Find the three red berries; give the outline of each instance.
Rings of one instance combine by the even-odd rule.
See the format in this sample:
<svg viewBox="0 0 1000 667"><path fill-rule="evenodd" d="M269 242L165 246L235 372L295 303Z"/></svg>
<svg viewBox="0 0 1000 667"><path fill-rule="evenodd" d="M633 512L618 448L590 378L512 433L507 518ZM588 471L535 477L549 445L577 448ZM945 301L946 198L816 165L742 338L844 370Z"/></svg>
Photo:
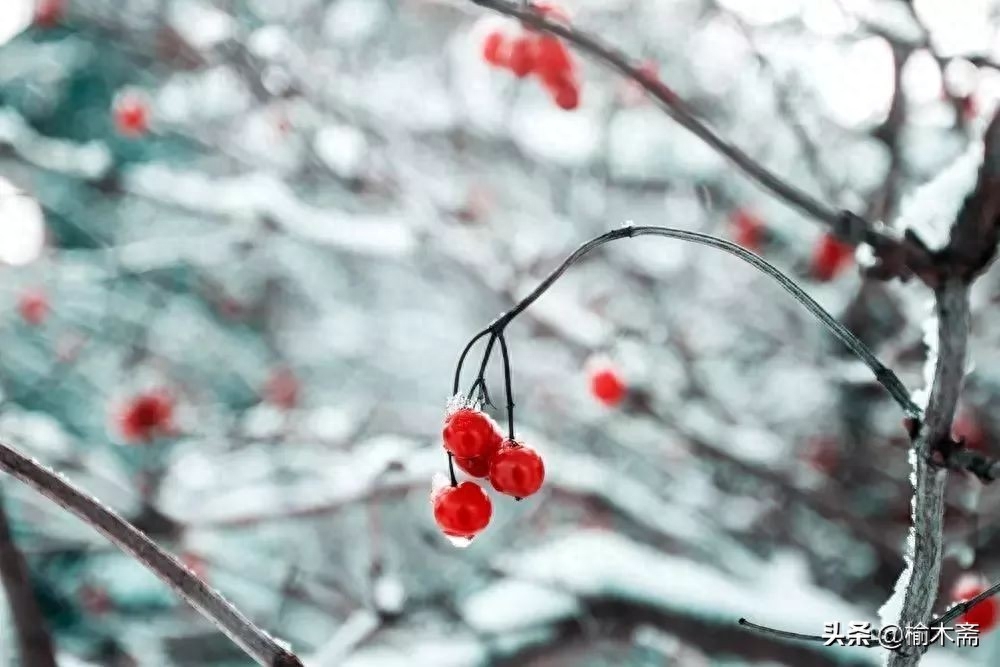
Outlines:
<svg viewBox="0 0 1000 667"><path fill-rule="evenodd" d="M519 499L528 497L540 489L544 480L544 464L538 453L516 441L505 439L495 421L481 411L470 407L462 407L449 414L445 421L442 434L444 447L454 458L455 465L471 476L488 479L496 491ZM492 504L489 497L480 485L471 480L435 491L432 496L434 518L442 532L450 537L470 539L487 527L492 516Z"/></svg>
<svg viewBox="0 0 1000 667"><path fill-rule="evenodd" d="M520 79L534 73L558 106L565 110L572 110L578 107L580 99L580 86L576 76L574 63L566 46L559 38L529 29L519 28L516 33L497 29L488 33L483 43L482 51L484 60L494 66L509 69ZM566 21L567 17L561 10L551 5L539 3L533 7L541 15L554 20Z"/></svg>

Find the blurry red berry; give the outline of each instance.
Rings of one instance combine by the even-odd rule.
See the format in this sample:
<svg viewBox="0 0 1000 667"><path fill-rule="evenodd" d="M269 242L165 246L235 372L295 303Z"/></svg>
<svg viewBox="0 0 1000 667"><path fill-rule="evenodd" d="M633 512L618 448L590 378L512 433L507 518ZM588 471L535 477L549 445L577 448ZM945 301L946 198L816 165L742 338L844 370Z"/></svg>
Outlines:
<svg viewBox="0 0 1000 667"><path fill-rule="evenodd" d="M206 579L208 572L207 564L204 558L197 554L189 551L185 551L180 555L179 559L185 567L201 579Z"/></svg>
<svg viewBox="0 0 1000 667"><path fill-rule="evenodd" d="M56 26L63 18L65 11L65 0L37 0L35 8L34 23L40 27L49 28Z"/></svg>
<svg viewBox="0 0 1000 667"><path fill-rule="evenodd" d="M978 625L980 633L986 632L994 628L1000 618L1000 604L995 597L990 597L978 603L957 618L957 622ZM959 578L952 589L952 598L954 602L962 602L970 600L983 592L988 588L977 575L966 574Z"/></svg>
<svg viewBox="0 0 1000 667"><path fill-rule="evenodd" d="M532 5L533 10L537 13L551 20L563 22L568 22L569 18L565 10L555 3L547 2L537 2Z"/></svg>
<svg viewBox="0 0 1000 667"><path fill-rule="evenodd" d="M609 407L617 405L623 400L627 393L627 386L618 373L614 368L605 367L592 371L590 379L590 389L595 398Z"/></svg>
<svg viewBox="0 0 1000 667"><path fill-rule="evenodd" d="M986 434L972 413L967 410L962 410L956 417L953 424L952 433L953 437L963 439L966 447L973 450L984 452L988 449Z"/></svg>
<svg viewBox="0 0 1000 667"><path fill-rule="evenodd" d="M536 65L536 40L530 36L522 36L514 39L510 46L508 57L508 65L515 75L519 77L525 77L535 69Z"/></svg>
<svg viewBox="0 0 1000 667"><path fill-rule="evenodd" d="M562 109L568 111L576 109L579 105L579 90L577 85L571 81L567 81L557 87L554 92L554 99L557 105Z"/></svg>
<svg viewBox="0 0 1000 667"><path fill-rule="evenodd" d="M532 449L515 442L505 441L491 461L489 476L491 484L498 492L518 498L522 498L532 495L541 488L544 478L544 465L540 456Z"/></svg>
<svg viewBox="0 0 1000 667"><path fill-rule="evenodd" d="M743 209L739 209L732 215L732 233L735 242L745 248L752 251L758 251L761 247L765 232L765 228L763 222L755 215Z"/></svg>
<svg viewBox="0 0 1000 667"><path fill-rule="evenodd" d="M295 408L298 403L300 388L300 384L296 376L290 369L282 367L272 372L264 387L264 397L267 402L277 407L287 410Z"/></svg>
<svg viewBox="0 0 1000 667"><path fill-rule="evenodd" d="M979 109L975 98L971 93L960 98L961 111L962 117L966 120L972 120L978 115Z"/></svg>
<svg viewBox="0 0 1000 667"><path fill-rule="evenodd" d="M496 449L502 437L494 421L484 413L470 408L461 408L447 417L442 433L445 448L457 458L473 458L485 455Z"/></svg>
<svg viewBox="0 0 1000 667"><path fill-rule="evenodd" d="M506 64L505 39L503 34L497 30L488 34L483 43L483 56L486 62L495 66L502 66Z"/></svg>
<svg viewBox="0 0 1000 667"><path fill-rule="evenodd" d="M135 396L124 406L118 418L118 423L121 435L125 441L134 443L148 442L159 436L170 434L173 430L172 420L173 416L173 401L167 393L162 391L154 391Z"/></svg>
<svg viewBox="0 0 1000 667"><path fill-rule="evenodd" d="M570 73L572 68L572 62L567 48L562 41L552 35L546 35L539 38L535 50L536 69L540 77L545 81L557 81Z"/></svg>
<svg viewBox="0 0 1000 667"><path fill-rule="evenodd" d="M113 107L113 116L117 131L124 136L135 137L145 134L149 128L149 107L146 99L141 93L134 91L126 91L121 93L116 97Z"/></svg>
<svg viewBox="0 0 1000 667"><path fill-rule="evenodd" d="M824 234L815 248L812 259L812 275L818 280L825 282L833 279L850 263L855 250L849 245L839 240L830 234Z"/></svg>
<svg viewBox="0 0 1000 667"><path fill-rule="evenodd" d="M443 533L452 537L471 538L486 528L492 516L492 504L487 494L479 485L471 481L466 481L456 486L450 486L439 490L432 495L433 514L436 522Z"/></svg>
<svg viewBox="0 0 1000 667"><path fill-rule="evenodd" d="M804 453L804 458L808 465L819 472L830 474L835 472L840 462L840 458L837 441L830 437L819 436L810 439L806 446Z"/></svg>
<svg viewBox="0 0 1000 667"><path fill-rule="evenodd" d="M18 303L18 310L23 320L27 323L33 326L38 326L44 321L50 310L48 299L46 293L37 289L32 289L24 292L20 297Z"/></svg>

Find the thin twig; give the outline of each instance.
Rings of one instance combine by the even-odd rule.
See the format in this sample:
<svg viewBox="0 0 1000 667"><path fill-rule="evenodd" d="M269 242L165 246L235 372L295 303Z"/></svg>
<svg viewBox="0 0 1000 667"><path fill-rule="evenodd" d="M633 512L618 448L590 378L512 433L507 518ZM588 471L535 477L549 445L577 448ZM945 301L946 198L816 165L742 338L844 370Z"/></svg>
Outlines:
<svg viewBox="0 0 1000 667"><path fill-rule="evenodd" d="M559 266L540 282L538 286L511 309L498 318L484 330L476 334L463 351L455 372L456 386L461 374L462 364L473 343L488 333L498 335L515 318L543 294L573 265L594 249L617 239L648 235L677 239L715 248L737 257L771 278L819 320L839 340L872 371L876 379L887 391L909 417L920 419L922 410L912 401L909 391L895 373L883 364L863 342L818 303L794 281L764 259L734 243L707 234L665 227L647 226L626 226L605 233L581 245Z"/></svg>
<svg viewBox="0 0 1000 667"><path fill-rule="evenodd" d="M264 667L301 667L302 663L294 654L244 616L217 591L200 579L186 567L123 518L72 484L63 477L0 441L0 469L15 477L72 513L103 534L122 550L133 557L168 585L172 590L214 624L255 661Z"/></svg>
<svg viewBox="0 0 1000 667"><path fill-rule="evenodd" d="M744 618L740 618L738 622L741 626L747 627L759 633L773 636L784 639L790 639L813 642L825 642L826 638L822 636L798 633L781 630L753 623Z"/></svg>
<svg viewBox="0 0 1000 667"><path fill-rule="evenodd" d="M17 636L18 651L21 664L37 667L57 667L53 643L48 628L32 586L27 562L14 541L2 495L0 495L0 576L12 614Z"/></svg>

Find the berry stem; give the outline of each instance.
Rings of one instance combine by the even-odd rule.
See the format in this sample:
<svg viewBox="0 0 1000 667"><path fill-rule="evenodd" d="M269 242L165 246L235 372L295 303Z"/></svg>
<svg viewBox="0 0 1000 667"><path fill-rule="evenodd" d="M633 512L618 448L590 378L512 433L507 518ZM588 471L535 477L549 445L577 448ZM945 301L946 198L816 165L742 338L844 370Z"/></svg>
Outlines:
<svg viewBox="0 0 1000 667"><path fill-rule="evenodd" d="M514 413L514 405L512 397L512 391L511 370L508 350L505 338L501 332L498 334L501 350L503 363L506 399L506 406L508 421L508 437L511 442L515 442Z"/></svg>
<svg viewBox="0 0 1000 667"><path fill-rule="evenodd" d="M449 471L451 486L453 487L457 486L458 483L454 467L453 455L448 451L448 463Z"/></svg>
<svg viewBox="0 0 1000 667"><path fill-rule="evenodd" d="M757 632L785 639L790 639L815 642L824 642L827 640L823 636L798 633L781 630L753 623L744 618L740 618L738 622L741 625Z"/></svg>

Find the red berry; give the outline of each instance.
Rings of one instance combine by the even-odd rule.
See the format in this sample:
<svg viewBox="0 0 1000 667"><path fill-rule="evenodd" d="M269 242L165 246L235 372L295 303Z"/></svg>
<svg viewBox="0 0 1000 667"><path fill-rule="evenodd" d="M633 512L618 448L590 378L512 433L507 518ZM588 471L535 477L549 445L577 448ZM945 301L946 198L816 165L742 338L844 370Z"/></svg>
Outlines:
<svg viewBox="0 0 1000 667"><path fill-rule="evenodd" d="M471 539L488 526L492 513L492 504L487 494L479 485L471 481L465 481L458 485L445 487L432 495L433 514L436 522L443 533L449 536Z"/></svg>
<svg viewBox="0 0 1000 667"><path fill-rule="evenodd" d="M28 290L21 295L18 304L18 310L23 320L27 323L33 326L37 326L41 324L49 313L49 304L47 296L42 290Z"/></svg>
<svg viewBox="0 0 1000 667"><path fill-rule="evenodd" d="M488 477L492 456L481 456L472 458L455 458L454 461L456 465L467 474L473 477L482 478Z"/></svg>
<svg viewBox="0 0 1000 667"><path fill-rule="evenodd" d="M617 405L623 400L627 393L627 386L615 369L606 367L597 369L591 374L590 383L591 391L595 398L609 407Z"/></svg>
<svg viewBox="0 0 1000 667"><path fill-rule="evenodd" d="M532 5L533 10L537 13L551 20L563 22L568 22L568 16L564 10L554 3L546 2L537 2Z"/></svg>
<svg viewBox="0 0 1000 667"><path fill-rule="evenodd" d="M208 571L207 564L204 558L197 554L189 551L186 551L181 554L179 559L183 565L199 578L203 580L207 578Z"/></svg>
<svg viewBox="0 0 1000 667"><path fill-rule="evenodd" d="M264 389L264 396L266 401L277 407L287 410L295 408L298 403L300 384L293 372L287 368L279 368L273 372L266 382Z"/></svg>
<svg viewBox="0 0 1000 667"><path fill-rule="evenodd" d="M804 452L805 461L814 469L821 473L830 474L836 470L840 462L840 458L837 441L833 438L820 436L810 439Z"/></svg>
<svg viewBox="0 0 1000 667"><path fill-rule="evenodd" d="M536 43L535 39L529 36L522 36L514 39L510 46L508 57L508 65L515 75L519 77L525 77L535 69L536 65Z"/></svg>
<svg viewBox="0 0 1000 667"><path fill-rule="evenodd" d="M492 442L489 450L480 456L469 458L461 458L455 457L454 461L457 466L466 473L471 476L480 478L484 478L489 475L490 465L495 455L499 449L502 441L499 435Z"/></svg>
<svg viewBox="0 0 1000 667"><path fill-rule="evenodd" d="M65 9L64 4L64 0L39 0L36 4L34 18L35 24L41 27L48 28L53 27L59 23L63 17Z"/></svg>
<svg viewBox="0 0 1000 667"><path fill-rule="evenodd" d="M546 35L539 38L536 46L535 55L536 69L543 81L557 81L571 73L572 64L568 50L561 40L551 35Z"/></svg>
<svg viewBox="0 0 1000 667"><path fill-rule="evenodd" d="M445 448L457 458L473 458L485 455L497 448L502 437L494 421L484 413L470 408L461 408L447 417L442 433Z"/></svg>
<svg viewBox="0 0 1000 667"><path fill-rule="evenodd" d="M568 81L557 87L554 92L554 98L557 105L562 109L568 111L576 109L579 104L579 90L576 84L572 81Z"/></svg>
<svg viewBox="0 0 1000 667"><path fill-rule="evenodd" d="M128 442L147 442L160 435L166 435L172 432L173 402L170 396L166 392L160 391L153 391L133 397L124 407L118 419L119 427L122 437Z"/></svg>
<svg viewBox="0 0 1000 667"><path fill-rule="evenodd" d="M126 91L119 94L114 101L113 114L116 128L120 134L130 137L136 137L145 134L149 128L149 109L147 100L141 93L134 91Z"/></svg>
<svg viewBox="0 0 1000 667"><path fill-rule="evenodd" d="M506 64L507 55L504 48L505 44L504 35L499 31L493 31L487 35L483 45L483 56L486 62L495 66L502 66Z"/></svg>
<svg viewBox="0 0 1000 667"><path fill-rule="evenodd" d="M979 109L974 96L970 94L960 97L961 113L964 120L973 120L978 114Z"/></svg>
<svg viewBox="0 0 1000 667"><path fill-rule="evenodd" d="M815 248L812 260L812 272L815 279L826 282L833 279L844 268L849 264L855 252L852 247L829 234L824 234Z"/></svg>
<svg viewBox="0 0 1000 667"><path fill-rule="evenodd" d="M735 242L747 249L753 251L758 251L761 246L765 231L763 222L757 217L751 213L743 209L738 209L732 217L732 224L733 228L732 232Z"/></svg>
<svg viewBox="0 0 1000 667"><path fill-rule="evenodd" d="M1000 604L995 597L990 597L978 603L957 618L957 622L978 625L980 633L988 631L995 627L1000 616ZM963 602L972 599L987 589L980 578L974 575L965 574L953 586L952 597L955 602Z"/></svg>
<svg viewBox="0 0 1000 667"><path fill-rule="evenodd" d="M540 456L532 449L511 441L505 441L491 462L489 475L492 486L499 492L518 498L522 498L532 495L541 488L544 478L544 465Z"/></svg>
<svg viewBox="0 0 1000 667"><path fill-rule="evenodd" d="M954 437L964 439L965 446L969 449L984 452L988 450L987 439L987 435L977 421L971 412L967 410L962 410L957 416L953 424L952 433Z"/></svg>

